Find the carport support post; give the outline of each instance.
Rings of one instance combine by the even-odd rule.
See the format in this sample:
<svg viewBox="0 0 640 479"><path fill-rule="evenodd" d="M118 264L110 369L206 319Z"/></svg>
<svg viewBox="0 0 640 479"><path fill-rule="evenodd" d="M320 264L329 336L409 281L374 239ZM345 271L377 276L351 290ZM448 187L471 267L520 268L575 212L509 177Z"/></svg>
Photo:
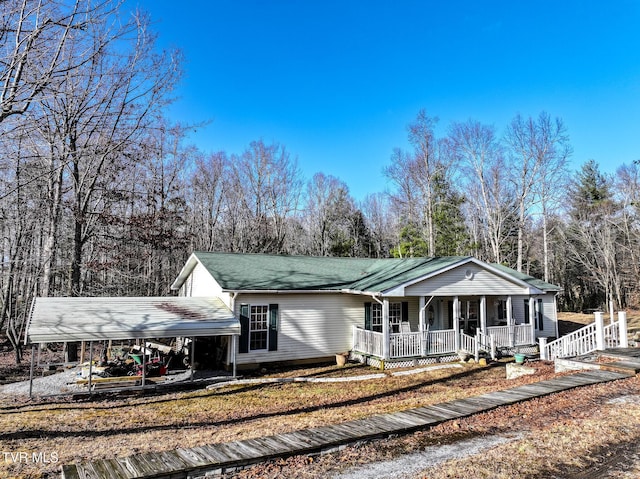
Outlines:
<svg viewBox="0 0 640 479"><path fill-rule="evenodd" d="M194 380L194 376L195 356L195 337L191 337L191 363L190 380L192 381Z"/></svg>
<svg viewBox="0 0 640 479"><path fill-rule="evenodd" d="M236 351L236 344L238 336L236 335L232 335L231 338L231 346L232 350L231 355L233 363L232 370L233 378L235 378L237 373L236 362L237 356Z"/></svg>
<svg viewBox="0 0 640 479"><path fill-rule="evenodd" d="M142 368L142 380L141 385L143 390L146 384L146 339L143 338L141 351L142 353L141 357L142 361L141 360Z"/></svg>
<svg viewBox="0 0 640 479"><path fill-rule="evenodd" d="M93 394L92 393L92 373L93 351L93 341L89 341L89 370L88 383L89 395Z"/></svg>

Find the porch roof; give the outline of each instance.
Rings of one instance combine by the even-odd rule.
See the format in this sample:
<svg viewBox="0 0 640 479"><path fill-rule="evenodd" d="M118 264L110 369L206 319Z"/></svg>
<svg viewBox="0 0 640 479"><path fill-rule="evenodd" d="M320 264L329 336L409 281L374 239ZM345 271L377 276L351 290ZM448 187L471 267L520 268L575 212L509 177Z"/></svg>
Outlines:
<svg viewBox="0 0 640 479"><path fill-rule="evenodd" d="M372 259L249 254L194 252L170 288L178 290L199 262L225 291L346 291L370 293L379 293L390 290L413 280L438 273L469 262L483 263L471 257L455 256L445 257ZM508 268L499 267L501 273L542 290L560 290L557 286L548 284L529 276L520 274ZM487 267L495 266L484 263Z"/></svg>

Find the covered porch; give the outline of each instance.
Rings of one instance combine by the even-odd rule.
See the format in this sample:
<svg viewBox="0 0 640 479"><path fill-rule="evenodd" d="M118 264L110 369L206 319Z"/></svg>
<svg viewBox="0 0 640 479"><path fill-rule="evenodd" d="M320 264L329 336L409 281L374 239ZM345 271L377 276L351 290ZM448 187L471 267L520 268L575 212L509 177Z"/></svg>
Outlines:
<svg viewBox="0 0 640 479"><path fill-rule="evenodd" d="M382 360L426 358L456 356L460 351L473 355L485 350L493 356L496 350L511 351L517 348L536 345L536 324L542 313L542 305L532 297L494 296L477 296L428 297L410 298L374 298L369 311L365 306L365 327L353 326L353 354L375 357ZM414 307L410 307L412 303L417 303Z"/></svg>

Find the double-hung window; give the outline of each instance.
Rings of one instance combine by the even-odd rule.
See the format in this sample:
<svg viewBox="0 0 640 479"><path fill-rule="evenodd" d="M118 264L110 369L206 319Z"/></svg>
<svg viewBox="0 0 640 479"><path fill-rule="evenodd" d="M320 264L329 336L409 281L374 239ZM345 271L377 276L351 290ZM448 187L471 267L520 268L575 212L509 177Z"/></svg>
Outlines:
<svg viewBox="0 0 640 479"><path fill-rule="evenodd" d="M378 332L382 332L382 307L379 303L375 303L372 305L371 326L371 330Z"/></svg>
<svg viewBox="0 0 640 479"><path fill-rule="evenodd" d="M402 320L402 304L398 302L394 303L389 303L389 311L390 333L400 333L400 324Z"/></svg>
<svg viewBox="0 0 640 479"><path fill-rule="evenodd" d="M393 303L389 303L389 317L390 333L400 333L400 324L403 319L402 314L403 307L401 302L395 302ZM382 332L382 305L378 303L373 303L371 306L371 330L378 332ZM405 322L409 318L404 318Z"/></svg>
<svg viewBox="0 0 640 479"><path fill-rule="evenodd" d="M268 305L251 305L250 314L250 320L249 325L250 329L249 344L250 350L266 350L268 342L268 314L269 310Z"/></svg>
<svg viewBox="0 0 640 479"><path fill-rule="evenodd" d="M248 353L252 351L278 351L278 336L279 324L278 304L240 304L240 323L241 329L239 349L239 353Z"/></svg>

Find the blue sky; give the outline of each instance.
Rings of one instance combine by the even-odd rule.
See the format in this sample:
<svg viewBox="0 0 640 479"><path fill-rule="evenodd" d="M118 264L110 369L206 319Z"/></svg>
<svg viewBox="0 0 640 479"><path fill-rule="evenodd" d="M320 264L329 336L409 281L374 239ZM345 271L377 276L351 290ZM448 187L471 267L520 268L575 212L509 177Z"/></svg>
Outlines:
<svg viewBox="0 0 640 479"><path fill-rule="evenodd" d="M127 0L127 8L137 4L150 13L161 47L178 47L186 54L185 75L168 115L171 120L190 124L208 120L212 122L189 139L202 150L241 154L252 140L281 143L296 157L306 180L319 171L344 180L357 200L388 187L382 172L396 146L408 150L406 127L422 108L440 119L440 135L452 121L478 120L495 126L500 133L515 115L537 116L542 110L565 121L574 151L571 165L576 169L588 159L596 159L603 171L612 172L620 165L640 158L640 1L612 0L608 2L582 1L386 1L282 0L260 1L224 0Z"/></svg>

